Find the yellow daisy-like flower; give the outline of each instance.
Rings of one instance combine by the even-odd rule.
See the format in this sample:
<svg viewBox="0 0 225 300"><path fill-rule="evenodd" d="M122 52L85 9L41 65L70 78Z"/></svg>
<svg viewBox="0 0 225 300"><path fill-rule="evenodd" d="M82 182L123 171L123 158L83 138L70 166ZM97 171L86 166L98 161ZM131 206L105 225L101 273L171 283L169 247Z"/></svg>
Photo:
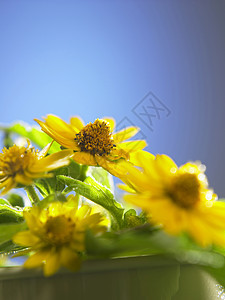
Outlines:
<svg viewBox="0 0 225 300"><path fill-rule="evenodd" d="M69 124L58 117L53 115L47 115L44 122L40 120L35 119L41 127L44 132L46 133L61 145L66 148L71 149L75 152L73 158L78 163L93 166L100 166L104 168L114 175L119 176L123 175L125 169L117 164L120 160L122 158L128 161L130 160L130 154L142 149L147 145L144 140L126 141L135 135L136 135L140 128L135 127L128 127L118 132L113 133L115 126L115 121L111 118L97 119L95 122L85 125L83 121L78 117L72 117Z"/></svg>
<svg viewBox="0 0 225 300"><path fill-rule="evenodd" d="M124 178L127 185L120 188L135 194L128 194L124 196L125 200L141 208L148 213L150 222L162 225L163 229L171 235L177 235L183 232L187 232L198 243L202 246L206 246L212 244L216 244L221 246L225 246L225 203L216 200L217 198L213 191L208 189L208 185L206 177L204 173L203 165L188 163L178 168L172 159L165 155L158 155L155 157L149 153L144 151L140 151L134 155L134 160L139 168L127 166L129 174Z"/></svg>
<svg viewBox="0 0 225 300"><path fill-rule="evenodd" d="M62 266L67 268L72 271L75 271L79 269L81 261L81 254L85 249L85 233L88 228L95 233L103 232L105 228L101 224L102 218L99 213L93 214L90 207L86 205L79 208L72 204L74 195L70 195L67 203L53 202L47 208L43 209L37 206L33 206L30 210L24 212L24 217L30 230L17 233L14 237L13 240L16 244L29 247L29 250L34 253L25 261L24 268L35 268L43 266L45 276L49 276L55 273Z"/></svg>
<svg viewBox="0 0 225 300"><path fill-rule="evenodd" d="M3 189L1 195L7 193L10 189L15 188L18 184L27 185L32 184L33 180L37 178L48 177L52 175L46 173L50 171L69 164L70 163L70 159L73 154L71 150L63 150L45 157L47 154L52 143L49 144L44 148L40 151L34 149L36 148L31 147L29 140L27 147L23 146L14 145L9 148L3 148L3 150L0 154L0 189Z"/></svg>

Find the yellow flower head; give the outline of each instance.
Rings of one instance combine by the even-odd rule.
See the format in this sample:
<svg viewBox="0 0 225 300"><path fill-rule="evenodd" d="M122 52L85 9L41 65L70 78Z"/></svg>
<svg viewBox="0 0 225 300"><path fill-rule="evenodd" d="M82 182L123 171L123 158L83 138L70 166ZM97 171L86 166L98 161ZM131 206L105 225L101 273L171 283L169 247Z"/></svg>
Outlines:
<svg viewBox="0 0 225 300"><path fill-rule="evenodd" d="M49 276L53 274L62 266L74 271L80 268L81 254L85 249L85 233L87 229L91 229L95 234L104 231L105 227L101 225L102 218L99 213L92 214L92 211L90 207L86 205L79 208L71 204L74 196L70 194L68 203L53 202L48 208L42 209L39 207L35 206L24 212L24 217L29 228L28 230L17 233L12 240L19 245L27 246L33 253L26 261L24 265L27 268L34 268L43 266L45 276Z"/></svg>
<svg viewBox="0 0 225 300"><path fill-rule="evenodd" d="M32 183L35 178L48 177L52 175L46 173L55 169L69 164L72 153L73 154L71 150L65 150L45 157L52 143L49 144L44 148L40 152L31 147L29 140L28 143L28 147L15 145L9 148L3 148L3 150L0 154L0 189L4 188L1 194L5 194L11 189L17 186L18 184L29 185Z"/></svg>
<svg viewBox="0 0 225 300"><path fill-rule="evenodd" d="M129 173L124 180L128 185L120 187L133 194L124 195L125 200L141 208L148 213L150 221L156 224L160 224L169 234L176 235L186 231L191 236L202 246L206 246L213 243L221 246L225 246L225 202L216 201L217 197L212 191L208 189L208 183L203 169L203 165L191 163L187 163L179 168L167 155L158 155L155 157L149 153L144 151L140 151L134 155L134 159L138 168L127 166Z"/></svg>
<svg viewBox="0 0 225 300"><path fill-rule="evenodd" d="M74 150L74 154L73 159L78 163L93 166L100 166L104 168L114 175L120 177L124 172L124 168L119 166L118 162L122 158L128 161L130 160L130 154L144 148L146 146L146 142L144 140L126 141L135 135L140 130L136 127L128 127L116 133L112 133L115 127L115 121L111 118L98 119L93 122L86 125L84 123L79 117L72 117L69 124L58 117L53 115L47 115L44 122L36 119L35 119L41 127L43 131L55 140L61 145L66 148Z"/></svg>

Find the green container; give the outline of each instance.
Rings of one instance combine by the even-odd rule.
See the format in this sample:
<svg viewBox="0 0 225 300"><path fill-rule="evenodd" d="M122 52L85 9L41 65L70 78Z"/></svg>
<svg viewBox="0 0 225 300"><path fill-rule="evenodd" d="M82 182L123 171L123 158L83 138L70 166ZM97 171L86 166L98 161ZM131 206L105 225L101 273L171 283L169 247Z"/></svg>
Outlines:
<svg viewBox="0 0 225 300"><path fill-rule="evenodd" d="M65 300L69 299L84 300L165 300L208 300L219 299L220 289L216 281L203 271L195 266L190 265L180 264L172 260L156 256L152 257L143 256L141 257L134 257L98 260L87 261L83 263L82 269L78 272L74 273L62 270L53 276L47 278L43 276L41 270L25 270L20 267L8 267L0 269L0 300Z"/></svg>

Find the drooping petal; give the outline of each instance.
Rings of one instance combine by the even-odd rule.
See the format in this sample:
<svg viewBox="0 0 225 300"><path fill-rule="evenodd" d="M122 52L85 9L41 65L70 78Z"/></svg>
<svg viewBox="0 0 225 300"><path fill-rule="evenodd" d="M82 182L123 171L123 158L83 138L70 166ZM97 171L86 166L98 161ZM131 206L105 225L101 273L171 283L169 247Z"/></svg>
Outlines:
<svg viewBox="0 0 225 300"><path fill-rule="evenodd" d="M29 169L30 170L25 170L24 173L25 176L28 177L33 178L31 179L42 178L50 178L54 176L52 173L49 173L45 174L41 172L37 173L33 173L32 170L32 168L31 170Z"/></svg>
<svg viewBox="0 0 225 300"><path fill-rule="evenodd" d="M58 131L48 127L45 123L36 119L35 120L41 127L41 129L53 139L61 145L66 148L68 148L74 150L79 150L79 148L74 140L75 136L75 131L72 138L68 138L63 134L59 133Z"/></svg>
<svg viewBox="0 0 225 300"><path fill-rule="evenodd" d="M75 152L73 155L73 157L74 161L80 164L92 166L97 166L97 163L95 159L94 155L91 154L87 152Z"/></svg>
<svg viewBox="0 0 225 300"><path fill-rule="evenodd" d="M46 157L45 157L39 161L38 161L33 165L30 167L30 171L34 173L45 172L50 171L57 168L67 165L70 163L70 158L72 158L73 152L72 150L67 149L52 154Z"/></svg>
<svg viewBox="0 0 225 300"><path fill-rule="evenodd" d="M2 183L0 184L0 188L4 188L3 187L5 188L1 191L0 195L4 195L10 190L17 186L17 184L11 177L7 179Z"/></svg>
<svg viewBox="0 0 225 300"><path fill-rule="evenodd" d="M119 149L117 146L116 148L112 149L110 153L110 154L107 155L107 160L113 161L117 160L121 158L125 158L123 159L129 160L130 156L130 154L126 151L122 149Z"/></svg>
<svg viewBox="0 0 225 300"><path fill-rule="evenodd" d="M28 185L32 184L33 181L32 178L27 177L26 175L17 173L14 179L16 182L24 185Z"/></svg>
<svg viewBox="0 0 225 300"><path fill-rule="evenodd" d="M126 174L127 174L127 170L123 160L121 161L112 162L107 159L107 158L103 156L95 155L95 158L97 162L97 164L106 170L113 175L120 178Z"/></svg>

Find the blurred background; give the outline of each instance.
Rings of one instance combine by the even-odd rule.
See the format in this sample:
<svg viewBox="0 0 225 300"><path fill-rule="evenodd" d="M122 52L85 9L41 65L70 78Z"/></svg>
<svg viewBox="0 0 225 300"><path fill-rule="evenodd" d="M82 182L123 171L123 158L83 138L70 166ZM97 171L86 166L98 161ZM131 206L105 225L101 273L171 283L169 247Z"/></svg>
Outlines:
<svg viewBox="0 0 225 300"><path fill-rule="evenodd" d="M131 124L136 124L142 129L138 136L146 138L148 145L148 150L154 154L163 153L170 155L179 166L189 160L200 160L206 165L210 186L214 188L220 197L225 197L225 143L224 139L225 79L225 0L210 1L204 0L183 1L177 0L163 1L125 0L121 1L93 0L78 1L72 0L26 0L0 0L0 99L1 103L0 122L6 124L19 120L35 125L34 118L40 118L50 113L55 114L68 121L71 115L80 115L86 123L103 116L112 116L118 121L118 128Z"/></svg>

